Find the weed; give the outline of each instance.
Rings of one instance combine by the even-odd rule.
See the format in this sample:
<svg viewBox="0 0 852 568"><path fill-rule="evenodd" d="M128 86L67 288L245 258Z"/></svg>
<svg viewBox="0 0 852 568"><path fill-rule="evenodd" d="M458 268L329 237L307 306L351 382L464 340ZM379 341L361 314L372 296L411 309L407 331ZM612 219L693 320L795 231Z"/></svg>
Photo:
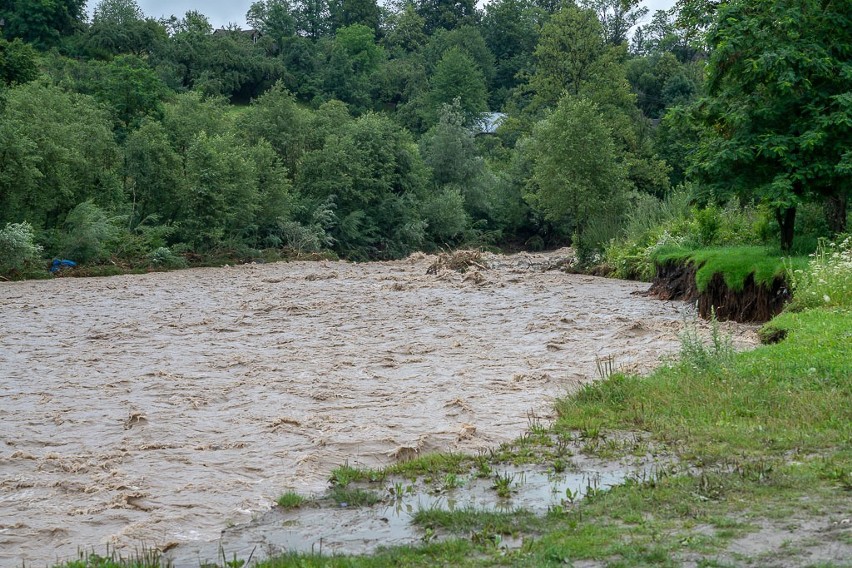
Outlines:
<svg viewBox="0 0 852 568"><path fill-rule="evenodd" d="M365 507L374 505L381 502L381 498L376 492L358 488L353 489L339 486L331 489L328 495L336 504L342 507Z"/></svg>
<svg viewBox="0 0 852 568"><path fill-rule="evenodd" d="M375 482L382 481L388 473L387 471L379 471L371 469L360 469L351 467L348 462L341 466L332 470L329 481L332 485L344 487L355 481L366 481Z"/></svg>
<svg viewBox="0 0 852 568"><path fill-rule="evenodd" d="M787 270L794 292L793 309L801 310L806 308L829 307L852 307L852 236L848 236L839 242L820 241L816 252L811 255L807 269L798 269L790 265Z"/></svg>
<svg viewBox="0 0 852 568"><path fill-rule="evenodd" d="M447 473L444 478L442 485L444 490L449 490L461 487L464 485L464 479L460 477L454 473Z"/></svg>
<svg viewBox="0 0 852 568"><path fill-rule="evenodd" d="M405 495L410 494L414 492L414 485L406 485L400 481L395 481L388 489L388 493L395 500L401 500Z"/></svg>
<svg viewBox="0 0 852 568"><path fill-rule="evenodd" d="M515 476L507 472L501 473L496 473L493 479L492 489L494 489L499 497L504 498L509 498L513 491L513 487Z"/></svg>
<svg viewBox="0 0 852 568"><path fill-rule="evenodd" d="M481 478L487 478L491 476L492 470L488 456L481 454L474 458L475 468L475 473L476 477Z"/></svg>
<svg viewBox="0 0 852 568"><path fill-rule="evenodd" d="M288 491L278 498L277 502L278 506L287 509L299 508L304 502L305 498L297 493L292 491Z"/></svg>
<svg viewBox="0 0 852 568"><path fill-rule="evenodd" d="M694 322L686 324L684 331L680 336L681 347L680 356L681 363L697 371L708 371L727 366L732 360L734 352L730 336L724 335L721 331L718 321L713 313L711 319L711 335L709 345L702 339Z"/></svg>

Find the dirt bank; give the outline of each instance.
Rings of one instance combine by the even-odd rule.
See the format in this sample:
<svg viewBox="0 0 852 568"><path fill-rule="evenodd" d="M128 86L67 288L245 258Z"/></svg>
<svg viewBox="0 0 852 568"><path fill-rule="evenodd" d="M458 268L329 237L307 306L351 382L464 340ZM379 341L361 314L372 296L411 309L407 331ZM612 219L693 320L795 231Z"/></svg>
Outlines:
<svg viewBox="0 0 852 568"><path fill-rule="evenodd" d="M133 547L215 539L226 524L244 522L267 508L286 488L308 493L323 490L329 470L344 462L375 467L418 452L437 450L474 451L513 438L525 428L531 409L546 417L552 398L595 376L595 357L614 357L616 364L639 370L655 365L660 356L676 350L685 306L638 296L643 284L545 271L560 253L489 258L492 269L464 275L449 271L425 274L433 259L421 256L397 262L354 265L342 262L286 263L103 278L0 283L0 565L40 564L74 555L79 546L102 548L104 543ZM754 342L750 328L728 327L747 343Z"/></svg>
<svg viewBox="0 0 852 568"><path fill-rule="evenodd" d="M648 294L663 300L679 300L687 302L696 302L700 317L710 319L714 313L720 321L753 322L765 322L781 312L791 297L788 286L782 278L775 278L769 285L757 284L752 274L747 277L741 290L733 290L725 282L722 274L714 274L704 291L698 291L695 278L697 267L692 263L667 262L656 266L656 275Z"/></svg>

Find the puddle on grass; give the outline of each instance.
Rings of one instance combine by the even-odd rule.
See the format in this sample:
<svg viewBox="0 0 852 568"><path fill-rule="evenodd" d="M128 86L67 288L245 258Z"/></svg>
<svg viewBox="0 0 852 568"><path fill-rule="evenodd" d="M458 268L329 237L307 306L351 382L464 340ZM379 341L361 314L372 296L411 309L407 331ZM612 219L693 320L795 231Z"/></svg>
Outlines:
<svg viewBox="0 0 852 568"><path fill-rule="evenodd" d="M553 508L566 507L584 497L591 491L604 491L631 480L644 481L671 467L670 462L643 460L627 463L579 458L583 464L580 470L574 457L573 470L559 473L538 468L508 466L494 467L488 477L477 477L476 471L450 479L412 482L402 477L389 478L379 483L353 483L349 487L374 491L382 496L383 502L372 507L326 506L286 510L275 508L249 523L224 530L219 542L182 544L167 555L176 568L194 566L226 557L259 560L288 552L331 555L336 554L369 554L381 547L417 544L425 541L425 531L413 523L415 514L422 510L511 512L525 510L542 516ZM495 487L497 478L509 480L510 497L499 497ZM500 545L506 549L522 546L522 538L504 537Z"/></svg>

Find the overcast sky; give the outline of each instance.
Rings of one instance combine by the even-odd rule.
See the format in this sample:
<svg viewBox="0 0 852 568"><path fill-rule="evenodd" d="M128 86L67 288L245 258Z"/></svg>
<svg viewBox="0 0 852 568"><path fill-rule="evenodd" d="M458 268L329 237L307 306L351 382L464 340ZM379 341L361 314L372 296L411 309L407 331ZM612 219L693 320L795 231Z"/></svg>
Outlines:
<svg viewBox="0 0 852 568"><path fill-rule="evenodd" d="M189 10L196 10L206 15L210 20L215 29L233 22L245 27L245 15L253 0L136 0L146 16L156 18L173 15L182 16ZM670 8L677 0L646 0L643 4L649 7L651 15L656 10ZM97 4L99 0L89 0L89 11Z"/></svg>

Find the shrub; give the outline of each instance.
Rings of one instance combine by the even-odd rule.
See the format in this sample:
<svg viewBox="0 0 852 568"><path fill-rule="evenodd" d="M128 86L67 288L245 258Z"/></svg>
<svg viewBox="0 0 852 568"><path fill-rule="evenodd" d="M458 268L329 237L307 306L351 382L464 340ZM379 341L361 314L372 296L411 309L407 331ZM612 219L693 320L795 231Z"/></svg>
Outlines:
<svg viewBox="0 0 852 568"><path fill-rule="evenodd" d="M4 229L0 230L0 251L4 251L0 255L0 275L7 276L25 271L35 263L39 261L42 250L41 246L35 243L33 228L27 221L22 223L7 223Z"/></svg>
<svg viewBox="0 0 852 568"><path fill-rule="evenodd" d="M159 247L149 254L148 257L149 261L153 266L171 269L178 268L185 268L187 263L185 258L176 254L170 249L167 247Z"/></svg>
<svg viewBox="0 0 852 568"><path fill-rule="evenodd" d="M90 201L86 201L76 206L68 215L65 222L65 231L61 238L61 255L79 263L99 262L106 259L109 255L109 243L117 238L120 231L106 215L102 209Z"/></svg>

